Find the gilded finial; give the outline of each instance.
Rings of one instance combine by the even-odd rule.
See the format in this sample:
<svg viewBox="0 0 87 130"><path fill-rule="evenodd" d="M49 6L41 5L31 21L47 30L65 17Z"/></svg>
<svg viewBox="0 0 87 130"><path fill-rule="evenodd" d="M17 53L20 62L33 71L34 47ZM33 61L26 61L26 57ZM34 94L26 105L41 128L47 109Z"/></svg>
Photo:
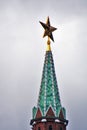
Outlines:
<svg viewBox="0 0 87 130"><path fill-rule="evenodd" d="M46 24L42 22L39 23L43 26L44 30L45 29L44 33L43 38L46 36L48 36L47 45L47 51L51 51L50 42L51 44L50 38L54 43L54 40L52 32L56 30L57 28L54 27L50 25L50 21L49 17L47 17L47 21Z"/></svg>
<svg viewBox="0 0 87 130"><path fill-rule="evenodd" d="M51 45L50 47L51 40L50 42L50 37L48 37L47 43L47 47L46 51L51 51Z"/></svg>

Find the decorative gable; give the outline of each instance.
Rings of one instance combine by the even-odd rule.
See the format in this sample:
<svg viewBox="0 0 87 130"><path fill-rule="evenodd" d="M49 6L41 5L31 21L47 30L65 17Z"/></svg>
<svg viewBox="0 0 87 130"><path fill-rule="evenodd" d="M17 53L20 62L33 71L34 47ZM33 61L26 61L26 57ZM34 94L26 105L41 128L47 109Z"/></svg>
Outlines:
<svg viewBox="0 0 87 130"><path fill-rule="evenodd" d="M59 114L59 118L62 119L64 119L64 117L62 109L62 107Z"/></svg>
<svg viewBox="0 0 87 130"><path fill-rule="evenodd" d="M42 117L42 114L40 108L37 109L36 117L34 118L38 118Z"/></svg>
<svg viewBox="0 0 87 130"><path fill-rule="evenodd" d="M55 117L55 115L51 107L50 106L46 114L47 117L51 116L49 117Z"/></svg>

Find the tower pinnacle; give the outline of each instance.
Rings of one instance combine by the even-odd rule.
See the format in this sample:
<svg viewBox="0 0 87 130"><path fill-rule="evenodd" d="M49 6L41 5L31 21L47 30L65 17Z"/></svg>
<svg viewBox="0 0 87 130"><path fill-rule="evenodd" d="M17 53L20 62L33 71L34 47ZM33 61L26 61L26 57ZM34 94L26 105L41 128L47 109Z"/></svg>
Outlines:
<svg viewBox="0 0 87 130"><path fill-rule="evenodd" d="M47 17L47 19L46 24L40 21L40 23L43 27L45 30L43 35L43 39L45 36L48 36L47 45L47 51L50 51L51 50L50 43L51 43L50 38L54 43L54 40L52 32L56 30L58 28L56 28L52 26L51 26L49 17Z"/></svg>
<svg viewBox="0 0 87 130"><path fill-rule="evenodd" d="M66 127L68 123L68 120L66 120L66 109L64 107L63 108L61 103L60 96L57 81L55 69L53 57L50 45L51 43L51 39L54 43L54 39L52 33L52 32L56 30L56 28L51 26L50 23L49 17L47 17L47 21L46 24L41 22L40 23L43 27L45 29L43 37L47 36L48 37L47 42L47 49L45 53L45 56L43 68L41 81L39 94L36 108L35 105L32 110L32 121L31 119L30 123L32 126L32 130L66 130Z"/></svg>

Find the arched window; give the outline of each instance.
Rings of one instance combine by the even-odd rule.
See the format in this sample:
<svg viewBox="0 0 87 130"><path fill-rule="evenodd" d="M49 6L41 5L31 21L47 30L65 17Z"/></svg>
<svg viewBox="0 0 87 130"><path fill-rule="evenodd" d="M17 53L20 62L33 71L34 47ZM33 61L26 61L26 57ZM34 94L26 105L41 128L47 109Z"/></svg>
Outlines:
<svg viewBox="0 0 87 130"><path fill-rule="evenodd" d="M62 130L62 127L60 127L60 130Z"/></svg>
<svg viewBox="0 0 87 130"><path fill-rule="evenodd" d="M50 125L49 128L49 130L52 130L52 125Z"/></svg>
<svg viewBox="0 0 87 130"><path fill-rule="evenodd" d="M38 130L41 130L40 126L39 128L38 126Z"/></svg>

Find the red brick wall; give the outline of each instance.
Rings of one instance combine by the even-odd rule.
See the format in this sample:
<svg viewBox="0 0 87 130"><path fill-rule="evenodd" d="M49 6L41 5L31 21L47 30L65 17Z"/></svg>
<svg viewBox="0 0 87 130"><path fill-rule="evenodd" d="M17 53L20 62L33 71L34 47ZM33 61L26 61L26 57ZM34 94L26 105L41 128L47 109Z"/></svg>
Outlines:
<svg viewBox="0 0 87 130"><path fill-rule="evenodd" d="M52 126L52 130L66 130L66 126L64 124L56 122L39 122L35 124L34 125L32 129L33 130L38 130L39 127L40 129L41 130L49 130L49 126L51 125ZM60 129L61 128L63 129Z"/></svg>

